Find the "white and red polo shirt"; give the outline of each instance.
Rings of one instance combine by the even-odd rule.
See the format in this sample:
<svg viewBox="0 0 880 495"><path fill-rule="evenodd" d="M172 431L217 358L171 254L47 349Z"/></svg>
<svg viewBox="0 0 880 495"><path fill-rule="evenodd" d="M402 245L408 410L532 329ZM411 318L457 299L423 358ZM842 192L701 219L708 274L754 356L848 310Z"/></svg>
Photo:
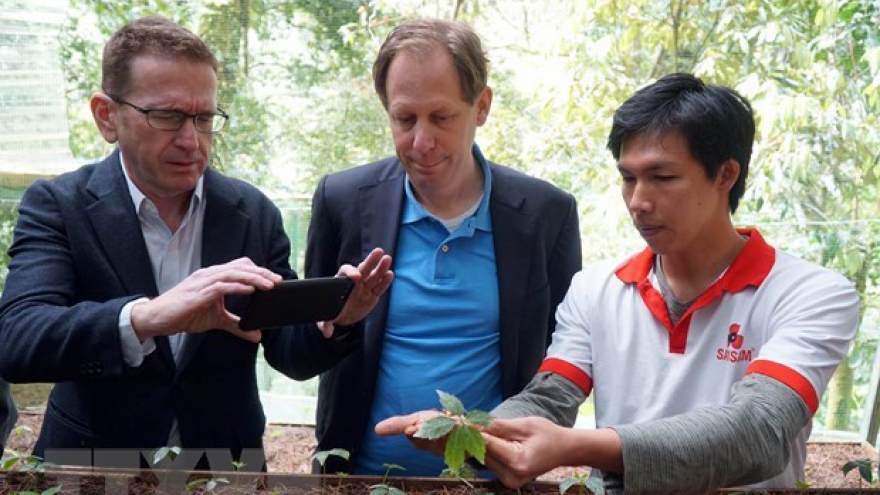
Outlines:
<svg viewBox="0 0 880 495"><path fill-rule="evenodd" d="M587 393L594 392L597 427L639 423L684 413L700 407L727 404L732 385L748 373L759 373L777 379L798 392L813 414L834 370L847 354L858 325L859 298L851 283L838 274L770 247L756 230L740 230L749 240L726 272L694 302L676 325L672 325L653 270L654 253L648 249L622 263L611 261L590 265L576 275L566 296L557 311L557 327L540 371L554 372L570 379ZM807 438L811 430L809 425L800 432L788 469L774 480L778 486L792 486L803 477Z"/></svg>

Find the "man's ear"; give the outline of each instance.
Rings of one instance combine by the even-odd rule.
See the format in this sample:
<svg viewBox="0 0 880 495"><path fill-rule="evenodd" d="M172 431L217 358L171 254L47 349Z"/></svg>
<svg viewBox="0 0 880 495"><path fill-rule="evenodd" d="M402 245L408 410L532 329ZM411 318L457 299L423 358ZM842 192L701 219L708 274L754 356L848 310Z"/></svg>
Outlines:
<svg viewBox="0 0 880 495"><path fill-rule="evenodd" d="M730 158L723 162L720 167L716 178L716 182L719 187L729 192L731 190L738 179L740 174L740 165L737 160Z"/></svg>
<svg viewBox="0 0 880 495"><path fill-rule="evenodd" d="M106 141L111 144L116 142L118 137L117 126L118 115L114 103L106 94L100 93L94 93L90 100L90 107L96 124L99 130Z"/></svg>
<svg viewBox="0 0 880 495"><path fill-rule="evenodd" d="M486 121L490 112L493 95L491 87L487 86L481 91L475 103L477 106L477 125L482 126Z"/></svg>

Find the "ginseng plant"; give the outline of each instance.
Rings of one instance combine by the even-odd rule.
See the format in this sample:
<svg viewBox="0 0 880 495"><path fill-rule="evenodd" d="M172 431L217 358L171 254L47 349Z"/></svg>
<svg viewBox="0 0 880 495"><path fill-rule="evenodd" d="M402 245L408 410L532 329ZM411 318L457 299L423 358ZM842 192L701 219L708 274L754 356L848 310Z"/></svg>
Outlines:
<svg viewBox="0 0 880 495"><path fill-rule="evenodd" d="M473 477L473 470L465 463L469 455L481 463L485 463L486 444L479 430L490 426L493 418L489 413L479 410L466 411L462 402L452 394L437 390L440 402L443 408L443 414L434 417L422 423L419 429L414 436L421 439L434 440L446 437L444 456L444 461L447 467L440 475L463 479Z"/></svg>

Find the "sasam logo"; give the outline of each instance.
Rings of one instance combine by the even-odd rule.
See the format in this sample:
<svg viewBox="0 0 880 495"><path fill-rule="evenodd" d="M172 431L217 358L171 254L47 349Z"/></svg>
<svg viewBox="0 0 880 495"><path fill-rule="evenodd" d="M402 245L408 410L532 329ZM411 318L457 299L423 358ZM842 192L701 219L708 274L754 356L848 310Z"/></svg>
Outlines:
<svg viewBox="0 0 880 495"><path fill-rule="evenodd" d="M741 350L717 349L716 358L720 361L727 361L734 363L748 361L748 362L752 361L754 353L754 348L751 349Z"/></svg>

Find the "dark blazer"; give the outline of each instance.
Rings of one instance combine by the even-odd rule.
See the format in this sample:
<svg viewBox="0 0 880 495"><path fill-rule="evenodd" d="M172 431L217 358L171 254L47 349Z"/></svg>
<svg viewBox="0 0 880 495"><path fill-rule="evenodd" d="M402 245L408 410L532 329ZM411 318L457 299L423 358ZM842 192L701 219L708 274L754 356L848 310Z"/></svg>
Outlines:
<svg viewBox="0 0 880 495"><path fill-rule="evenodd" d="M175 363L166 337L156 338L157 349L136 369L125 365L119 341L118 319L121 308L133 299L158 295L142 231L121 169L118 150L105 160L29 187L21 201L6 285L0 301L0 375L12 382L55 382L34 454L42 456L46 449L87 449L98 448L153 449L165 445L173 419L178 418L182 446L195 449L218 448L237 453L243 449L261 449L265 418L259 399L255 370L258 346L219 330L188 336L179 365ZM201 265L210 266L245 256L287 278L296 277L288 263L289 245L278 209L255 187L207 169L204 178L205 214ZM281 331L264 333L263 346L268 349L278 344ZM227 307L238 314L246 301L240 297L228 297ZM231 469L227 464L214 469Z"/></svg>
<svg viewBox="0 0 880 495"><path fill-rule="evenodd" d="M555 326L555 308L562 300L572 277L581 267L581 248L576 203L572 196L547 183L502 166L490 163L492 176L490 203L500 298L500 331L502 394L506 398L522 390L538 369ZM395 157L327 176L321 180L314 195L306 256L306 277L333 275L341 263L358 264L374 247L380 247L394 257L404 197L404 170ZM323 352L301 357L298 367L302 379L322 372L319 388L316 431L319 451L342 447L356 457L369 419L388 310L388 294L343 343L327 342ZM328 471L351 471L351 463L332 456L327 463Z"/></svg>
<svg viewBox="0 0 880 495"><path fill-rule="evenodd" d="M17 410L12 395L9 383L0 378L0 453L5 447L6 442L17 420Z"/></svg>

